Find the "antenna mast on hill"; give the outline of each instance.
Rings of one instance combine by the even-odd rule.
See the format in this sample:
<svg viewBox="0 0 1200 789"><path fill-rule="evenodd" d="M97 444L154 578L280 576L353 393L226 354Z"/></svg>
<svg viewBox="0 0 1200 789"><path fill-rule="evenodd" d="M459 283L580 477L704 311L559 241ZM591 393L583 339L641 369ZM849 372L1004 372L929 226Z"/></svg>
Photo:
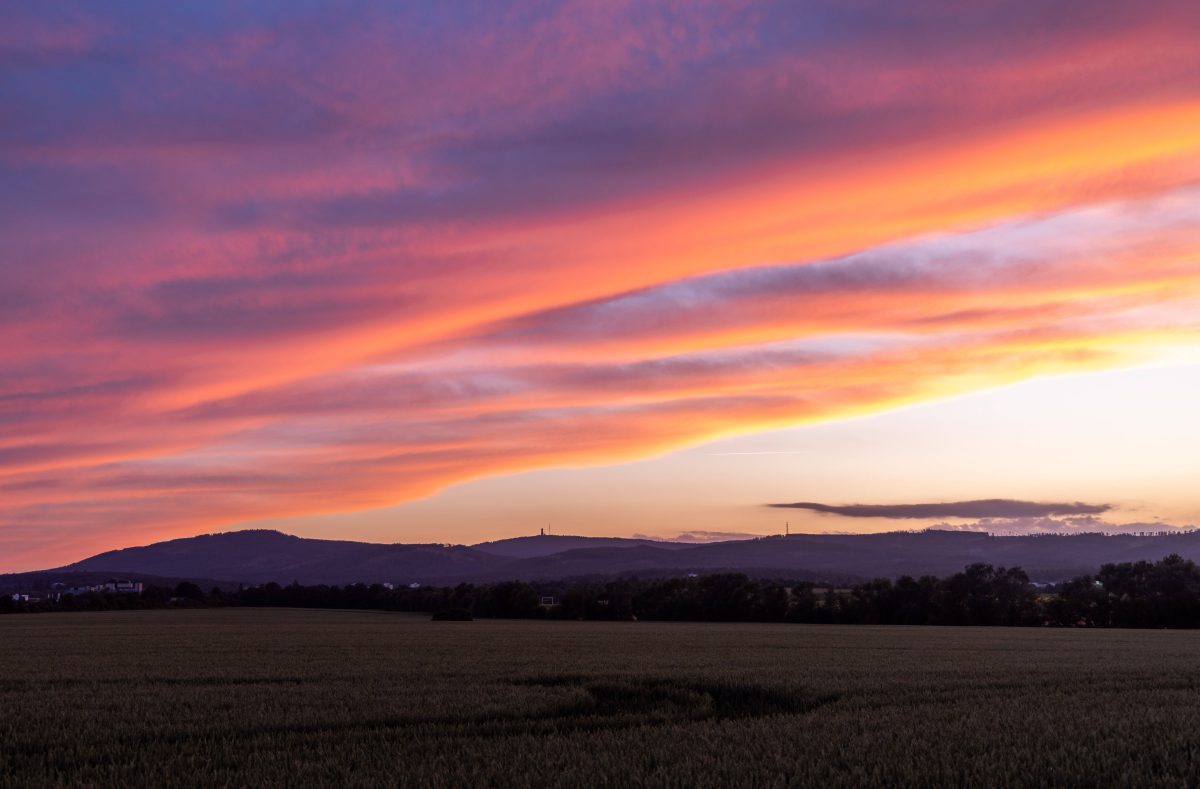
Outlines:
<svg viewBox="0 0 1200 789"><path fill-rule="evenodd" d="M785 536L790 536L790 522L785 522Z"/></svg>

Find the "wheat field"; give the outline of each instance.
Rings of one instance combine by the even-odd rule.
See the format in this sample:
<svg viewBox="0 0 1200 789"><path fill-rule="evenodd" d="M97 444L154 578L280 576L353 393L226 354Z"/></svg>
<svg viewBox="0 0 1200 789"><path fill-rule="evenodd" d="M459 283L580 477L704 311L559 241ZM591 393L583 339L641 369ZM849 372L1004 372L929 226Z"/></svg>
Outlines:
<svg viewBox="0 0 1200 789"><path fill-rule="evenodd" d="M394 613L264 609L223 609L5 616L0 625L0 786L384 786L741 787L834 786L1195 785L1200 782L1200 632L1156 631L520 621L430 622L427 617Z"/></svg>

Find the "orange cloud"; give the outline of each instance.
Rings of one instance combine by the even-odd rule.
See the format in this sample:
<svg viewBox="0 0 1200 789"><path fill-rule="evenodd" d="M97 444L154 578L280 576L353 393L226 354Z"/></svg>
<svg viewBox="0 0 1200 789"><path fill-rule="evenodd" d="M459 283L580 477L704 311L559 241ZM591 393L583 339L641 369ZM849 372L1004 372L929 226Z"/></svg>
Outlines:
<svg viewBox="0 0 1200 789"><path fill-rule="evenodd" d="M473 20L373 7L362 17L268 5L254 18L190 25L186 10L156 10L125 19L21 11L8 29L41 31L27 42L0 35L0 62L12 76L0 173L6 208L0 218L0 549L10 556L57 557L65 543L120 545L132 534L177 534L251 518L382 506L484 474L645 456L717 436L858 414L1051 373L1127 364L1195 346L1200 289L1195 232L1200 176L1200 91L1195 4L1167 2L1152 13L1100 2L1086 20L1047 9L973 8L813 5L802 20L787 5L577 3L548 13L490 7ZM172 52L157 45L164 30L180 33Z"/></svg>

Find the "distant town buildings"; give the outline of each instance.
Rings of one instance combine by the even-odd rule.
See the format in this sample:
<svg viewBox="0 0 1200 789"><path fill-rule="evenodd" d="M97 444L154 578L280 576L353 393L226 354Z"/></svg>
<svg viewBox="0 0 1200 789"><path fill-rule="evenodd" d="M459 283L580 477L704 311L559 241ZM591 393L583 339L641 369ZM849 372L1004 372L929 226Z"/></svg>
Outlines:
<svg viewBox="0 0 1200 789"><path fill-rule="evenodd" d="M60 587L55 590L59 596L70 594L77 595L93 593L141 594L145 588L143 583L130 580L112 579L102 584L68 587Z"/></svg>
<svg viewBox="0 0 1200 789"><path fill-rule="evenodd" d="M69 595L78 596L91 593L110 594L141 594L144 589L144 583L125 579L111 579L107 582L91 585L68 586L60 583L53 584L49 593L44 595L36 592L20 592L11 594L11 599L15 602L37 603L47 599L56 602Z"/></svg>

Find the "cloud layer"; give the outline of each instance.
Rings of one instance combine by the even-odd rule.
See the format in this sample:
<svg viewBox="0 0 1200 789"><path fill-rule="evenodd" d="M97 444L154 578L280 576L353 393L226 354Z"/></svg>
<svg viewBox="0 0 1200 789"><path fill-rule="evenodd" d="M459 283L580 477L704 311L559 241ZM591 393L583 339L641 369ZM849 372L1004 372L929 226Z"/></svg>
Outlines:
<svg viewBox="0 0 1200 789"><path fill-rule="evenodd" d="M936 503L852 505L833 505L811 502L781 503L768 505L772 507L804 509L820 513L853 518L923 519L946 518L975 519L995 519L1000 520L1045 518L1068 515L1097 515L1111 510L1111 505L1103 504L1030 502L1006 499L989 499L969 501Z"/></svg>
<svg viewBox="0 0 1200 789"><path fill-rule="evenodd" d="M580 0L560 3L263 3L231 13L206 3L6 4L0 12L0 549L11 568L257 518L371 508L421 496L463 479L539 467L635 458L717 436L851 415L1048 374L1131 364L1196 346L1200 322L1200 138L1200 10L1194 2L1072 4L820 3L671 3Z"/></svg>
<svg viewBox="0 0 1200 789"><path fill-rule="evenodd" d="M931 528L961 531L984 532L997 536L1016 536L1036 534L1076 534L1093 533L1116 534L1159 534L1193 530L1198 527L1191 525L1178 525L1159 521L1147 522L1111 522L1092 516L1057 518L1053 517L1037 518L985 519L969 523L938 523Z"/></svg>

